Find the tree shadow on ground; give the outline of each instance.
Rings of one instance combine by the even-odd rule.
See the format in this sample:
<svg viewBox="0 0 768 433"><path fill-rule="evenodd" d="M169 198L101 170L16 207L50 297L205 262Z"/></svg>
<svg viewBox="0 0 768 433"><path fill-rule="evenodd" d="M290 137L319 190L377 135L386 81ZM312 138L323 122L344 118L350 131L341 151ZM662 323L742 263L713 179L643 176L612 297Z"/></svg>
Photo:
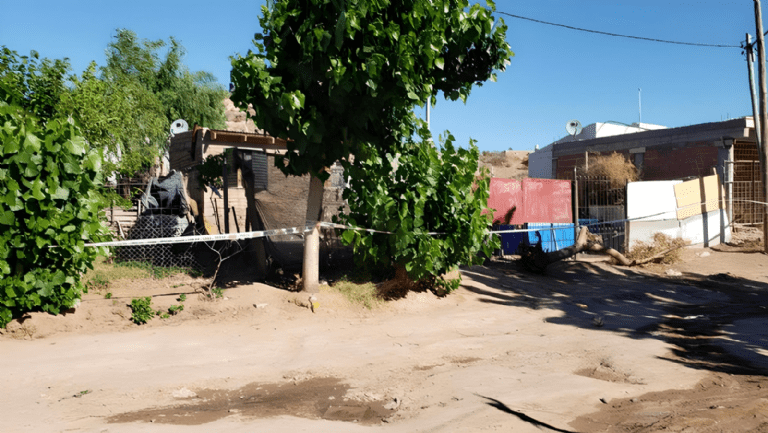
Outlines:
<svg viewBox="0 0 768 433"><path fill-rule="evenodd" d="M486 404L499 410L514 416L524 422L526 422L540 429L546 429L561 433L576 433L571 431L562 429L556 427L531 417L519 411L513 410L500 401L496 399L476 394L480 397L486 399Z"/></svg>
<svg viewBox="0 0 768 433"><path fill-rule="evenodd" d="M467 277L462 284L463 288L480 296L480 302L537 309L544 308L562 311L563 315L548 318L546 322L619 333L632 338L657 338L672 345L672 356L663 358L693 368L730 373L768 376L768 333L765 329L768 322L768 284L724 274L711 275L685 273L682 277L664 278L639 269L614 266L603 263L564 261L550 265L545 276L528 273L514 260L494 260L490 265L464 268L461 273Z"/></svg>

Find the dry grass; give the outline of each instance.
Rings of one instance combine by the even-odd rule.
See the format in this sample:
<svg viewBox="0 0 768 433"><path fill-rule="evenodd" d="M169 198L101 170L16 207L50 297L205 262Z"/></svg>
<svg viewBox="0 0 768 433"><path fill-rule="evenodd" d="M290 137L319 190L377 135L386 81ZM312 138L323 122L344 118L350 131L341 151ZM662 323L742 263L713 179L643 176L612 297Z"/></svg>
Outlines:
<svg viewBox="0 0 768 433"><path fill-rule="evenodd" d="M100 292L108 289L112 281L124 279L133 279L152 278L150 271L145 268L117 266L113 263L108 262L104 257L97 257L92 270L88 270L84 275L82 279L83 283L88 290L92 290Z"/></svg>
<svg viewBox="0 0 768 433"><path fill-rule="evenodd" d="M636 166L621 154L614 152L609 155L590 155L588 170L584 170L584 166L580 166L580 171L588 176L596 176L611 178L612 187L622 187L628 182L639 181L639 173Z"/></svg>
<svg viewBox="0 0 768 433"><path fill-rule="evenodd" d="M119 280L146 279L158 279L171 278L179 274L185 274L199 277L199 273L187 268L171 267L159 267L146 262L114 262L103 257L97 257L92 270L88 270L83 276L82 281L86 288L96 292L100 292L108 290L112 282Z"/></svg>
<svg viewBox="0 0 768 433"><path fill-rule="evenodd" d="M653 235L653 242L648 243L641 241L636 241L626 256L630 260L642 260L650 258L672 248L676 248L655 261L664 264L672 264L678 262L682 259L682 249L688 242L681 238L674 238L663 233L658 232Z"/></svg>
<svg viewBox="0 0 768 433"><path fill-rule="evenodd" d="M344 279L342 279L331 286L331 289L342 294L350 303L362 306L368 309L372 309L380 305L383 301L379 296L376 286L372 282L361 283L357 283Z"/></svg>

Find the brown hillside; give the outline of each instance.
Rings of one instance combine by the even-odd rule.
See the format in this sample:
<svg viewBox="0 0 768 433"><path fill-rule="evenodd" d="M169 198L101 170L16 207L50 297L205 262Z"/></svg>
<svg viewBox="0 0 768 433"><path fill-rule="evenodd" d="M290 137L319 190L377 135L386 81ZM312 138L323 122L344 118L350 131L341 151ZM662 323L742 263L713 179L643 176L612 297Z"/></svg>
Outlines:
<svg viewBox="0 0 768 433"><path fill-rule="evenodd" d="M481 153L479 166L488 168L491 172L492 177L500 178L521 180L528 177L528 159L529 151L515 151L509 150L507 151L485 151Z"/></svg>

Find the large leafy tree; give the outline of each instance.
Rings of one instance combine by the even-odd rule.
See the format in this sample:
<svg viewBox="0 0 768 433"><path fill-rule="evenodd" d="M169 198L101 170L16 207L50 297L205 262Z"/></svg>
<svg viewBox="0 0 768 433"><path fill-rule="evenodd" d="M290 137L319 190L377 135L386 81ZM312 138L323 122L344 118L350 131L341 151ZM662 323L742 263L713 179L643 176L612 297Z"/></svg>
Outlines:
<svg viewBox="0 0 768 433"><path fill-rule="evenodd" d="M0 80L4 85L3 99L7 102L12 100L21 108L35 115L44 121L59 114L59 106L62 96L68 92L66 75L70 70L69 59L54 59L40 58L39 53L32 51L29 56L22 56L3 45L0 49Z"/></svg>
<svg viewBox="0 0 768 433"><path fill-rule="evenodd" d="M166 143L168 119L163 114L163 107L156 95L133 80L114 81L101 79L97 76L95 63L91 63L82 74L71 78L72 90L63 97L61 109L76 118L87 140L92 146L104 151L104 172L110 175L116 173L131 175L142 171L155 163L157 157L161 155Z"/></svg>
<svg viewBox="0 0 768 433"><path fill-rule="evenodd" d="M67 59L41 59L34 50L30 56L23 56L3 46L0 55L0 80L22 108L36 115L44 123L51 118L71 116L81 128L83 136L91 147L105 151L104 172L108 174L119 172L126 175L132 175L153 165L166 148L169 123L179 118L211 128L222 128L225 124L223 100L228 94L210 73L202 71L191 71L183 64L184 48L171 36L170 42L143 40L130 30L119 29L107 47L105 66L98 68L93 61L81 75L71 75L70 65Z"/></svg>
<svg viewBox="0 0 768 433"><path fill-rule="evenodd" d="M491 17L495 7L490 0L485 7L462 0L283 0L264 8L260 23L264 33L255 35L256 51L232 59L233 101L243 107L253 104L255 123L271 134L288 140L288 153L276 158L276 165L287 175L311 174L321 179L327 178L326 167L341 159L354 181L345 194L351 213L341 220L348 225L393 232L385 235L356 231L343 234L345 241L354 244L360 257L369 264L394 266L406 270L412 279L434 284L443 273L461 263L471 263L483 244L486 220L480 216L487 200L487 181L473 177L477 169L477 148L456 151L449 139L440 153L431 145L431 137L414 113L415 107L435 103L438 93L451 100L466 99L473 86L495 78L494 71L504 69L512 53L505 39L506 26ZM416 134L422 138L418 143L411 138Z"/></svg>
<svg viewBox="0 0 768 433"><path fill-rule="evenodd" d="M216 82L216 78L210 73L203 71L191 71L181 62L186 51L177 40L170 36L168 43L162 40L153 41L140 39L134 32L126 29L119 29L107 49L106 65L102 70L102 80L119 85L130 84L142 88L156 96L162 107L161 111L168 123L179 118L185 119L190 125L195 123L212 128L224 128L225 119L222 101L227 95L226 90ZM162 56L162 50L166 50Z"/></svg>
<svg viewBox="0 0 768 433"><path fill-rule="evenodd" d="M264 8L260 23L264 34L257 34L255 40L257 51L233 58L232 82L236 85L231 99L242 107L253 103L255 123L273 135L288 139L288 155L276 158L276 164L288 175L311 173L325 179L325 168L369 145L384 151L396 147L416 131L417 120L413 114L413 107L435 102L438 92L451 100L466 99L473 85L495 78L493 70L503 70L512 53L505 39L506 27L501 19L495 26L492 14L495 5L489 1L487 8L461 0L284 0Z"/></svg>

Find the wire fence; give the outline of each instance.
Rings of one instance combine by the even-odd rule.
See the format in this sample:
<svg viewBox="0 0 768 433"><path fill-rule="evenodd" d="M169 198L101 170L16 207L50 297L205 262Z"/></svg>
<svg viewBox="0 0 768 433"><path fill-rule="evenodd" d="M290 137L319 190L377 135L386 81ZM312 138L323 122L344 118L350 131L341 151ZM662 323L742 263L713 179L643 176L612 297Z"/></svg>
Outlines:
<svg viewBox="0 0 768 433"><path fill-rule="evenodd" d="M179 215L179 210L175 207L148 207L146 200L142 200L150 180L141 178L122 178L117 183L105 187L108 196L113 197L113 205L105 211L108 225L118 239L146 239L181 236L185 231L193 229L186 216ZM203 269L196 259L191 244L177 244L175 245L156 245L115 247L115 258L120 261L134 261L150 263L155 266L191 268L197 270Z"/></svg>
<svg viewBox="0 0 768 433"><path fill-rule="evenodd" d="M759 161L726 161L726 173L730 173L729 166L732 166L733 179L727 179L726 184L732 190L731 194L732 202L732 215L733 223L737 224L752 225L762 227L764 216L764 205L759 203L764 201Z"/></svg>
<svg viewBox="0 0 768 433"><path fill-rule="evenodd" d="M626 218L626 181L620 182L613 178L598 176L574 176L574 182L576 195L573 199L578 201L576 205L578 222L579 226L588 225L591 233L601 236L604 245L620 252L625 252L625 235L626 231L624 219Z"/></svg>

